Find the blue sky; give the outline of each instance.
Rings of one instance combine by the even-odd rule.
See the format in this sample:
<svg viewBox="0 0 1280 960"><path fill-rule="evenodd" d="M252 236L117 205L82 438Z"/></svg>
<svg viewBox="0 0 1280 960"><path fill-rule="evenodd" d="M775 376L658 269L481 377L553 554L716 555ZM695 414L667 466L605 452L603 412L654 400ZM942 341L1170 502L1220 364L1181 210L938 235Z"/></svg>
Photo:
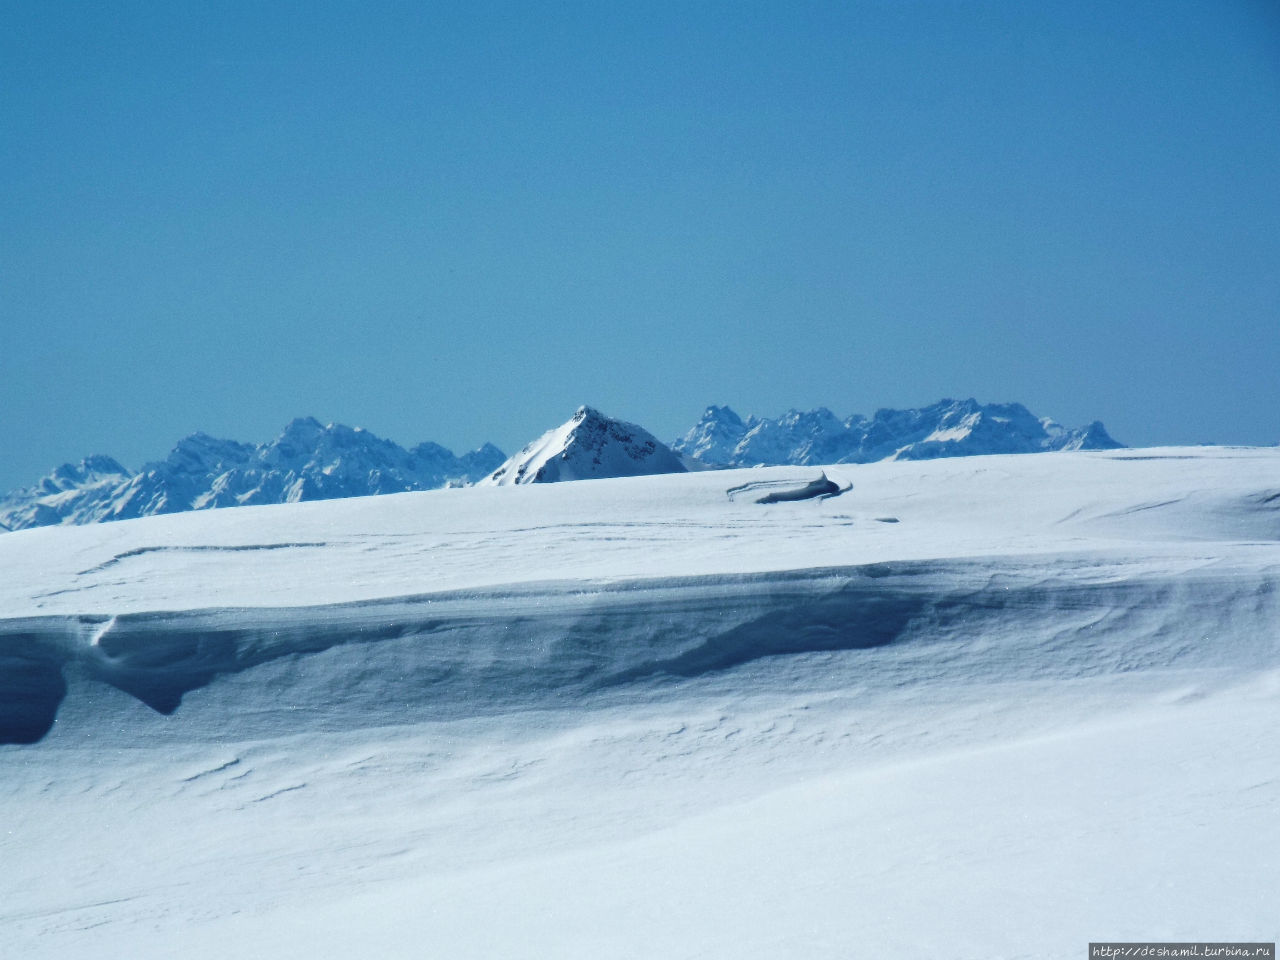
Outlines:
<svg viewBox="0 0 1280 960"><path fill-rule="evenodd" d="M646 3L4 3L0 22L0 489L29 482L60 462L103 451L136 468L193 431L264 441L297 414L362 426L405 444L431 439L460 450L491 440L510 451L587 402L671 438L712 402L764 415L825 404L841 415L956 396L1021 403L1072 426L1100 417L1126 443L1280 442L1280 8L1267 0L1033 3L1018 2Z"/></svg>

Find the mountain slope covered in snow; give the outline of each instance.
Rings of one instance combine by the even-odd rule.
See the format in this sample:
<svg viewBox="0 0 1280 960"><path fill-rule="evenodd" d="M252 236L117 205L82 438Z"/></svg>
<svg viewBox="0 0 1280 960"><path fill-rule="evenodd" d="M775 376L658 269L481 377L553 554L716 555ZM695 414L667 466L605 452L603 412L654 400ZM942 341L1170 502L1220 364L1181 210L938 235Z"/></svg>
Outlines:
<svg viewBox="0 0 1280 960"><path fill-rule="evenodd" d="M1280 450L1198 448L896 461L823 467L838 495L768 503L756 493L811 484L820 470L795 466L465 489L175 514L100 526L28 529L0 537L0 810L6 824L0 914L4 945L25 958L180 956L201 960L247 952L275 960L377 957L842 957L850 955L1076 958L1097 938L1275 940L1280 790Z"/></svg>
<svg viewBox="0 0 1280 960"><path fill-rule="evenodd" d="M684 472L686 468L679 457L647 431L637 425L610 418L587 406L581 406L568 421L542 435L500 466L481 483L485 485L507 485L637 476Z"/></svg>
<svg viewBox="0 0 1280 960"><path fill-rule="evenodd" d="M504 459L500 450L488 444L459 458L438 444L424 443L407 450L364 430L336 424L322 425L311 417L293 420L274 441L259 445L216 439L200 432L182 439L164 461L148 465L135 475L109 457L94 456L76 465L64 465L29 489L16 491L0 502L0 522L12 529L59 524L77 524L221 507L329 499L429 489L470 482L487 474Z"/></svg>
<svg viewBox="0 0 1280 960"><path fill-rule="evenodd" d="M728 407L709 406L697 424L671 446L675 451L715 465L866 463L886 459L905 460L960 456L1054 451L1120 449L1099 421L1080 429L1068 429L1047 418L1037 418L1020 404L983 404L970 400L943 400L924 408L905 410L880 409L871 419L857 414L841 420L824 407L808 412L791 411L776 419L751 417L744 420Z"/></svg>

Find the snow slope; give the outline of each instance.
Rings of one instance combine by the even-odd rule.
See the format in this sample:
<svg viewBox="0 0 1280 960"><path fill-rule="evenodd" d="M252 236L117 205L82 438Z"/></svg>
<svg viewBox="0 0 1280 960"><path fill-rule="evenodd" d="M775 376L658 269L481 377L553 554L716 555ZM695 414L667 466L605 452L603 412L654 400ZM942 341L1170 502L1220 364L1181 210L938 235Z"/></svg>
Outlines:
<svg viewBox="0 0 1280 960"><path fill-rule="evenodd" d="M986 457L825 467L841 495L763 505L730 489L791 489L817 479L818 469L786 467L434 492L165 516L105 525L34 529L0 536L0 793L0 941L18 956L509 957L1079 957L1090 939L1276 940L1274 851L1280 848L1280 450L1200 448Z"/></svg>

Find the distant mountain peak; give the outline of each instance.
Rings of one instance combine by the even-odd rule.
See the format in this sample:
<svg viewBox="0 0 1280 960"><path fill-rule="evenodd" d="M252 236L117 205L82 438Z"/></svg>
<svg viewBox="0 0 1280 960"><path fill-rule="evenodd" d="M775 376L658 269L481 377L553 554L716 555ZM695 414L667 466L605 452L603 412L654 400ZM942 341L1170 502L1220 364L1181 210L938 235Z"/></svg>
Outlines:
<svg viewBox="0 0 1280 960"><path fill-rule="evenodd" d="M703 419L715 421L731 425L743 425L743 419L728 406L708 405L703 414Z"/></svg>
<svg viewBox="0 0 1280 960"><path fill-rule="evenodd" d="M709 405L698 422L689 432L672 444L673 451L706 463L726 464L731 461L735 449L750 427L737 413L727 406Z"/></svg>
<svg viewBox="0 0 1280 960"><path fill-rule="evenodd" d="M685 472L686 468L679 457L647 431L637 425L608 417L592 407L582 405L568 421L542 435L500 466L481 483L488 485L514 485Z"/></svg>
<svg viewBox="0 0 1280 960"><path fill-rule="evenodd" d="M37 485L49 493L62 492L76 487L111 481L132 476L130 471L113 458L99 453L85 458L77 464L64 464L54 470Z"/></svg>

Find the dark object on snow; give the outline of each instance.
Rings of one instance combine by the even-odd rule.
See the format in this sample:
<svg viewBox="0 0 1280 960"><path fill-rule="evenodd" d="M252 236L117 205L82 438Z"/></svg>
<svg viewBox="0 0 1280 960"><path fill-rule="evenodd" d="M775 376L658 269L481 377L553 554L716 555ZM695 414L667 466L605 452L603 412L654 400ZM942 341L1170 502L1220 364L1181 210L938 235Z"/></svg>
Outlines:
<svg viewBox="0 0 1280 960"><path fill-rule="evenodd" d="M767 504L781 502L798 501L833 496L843 492L837 484L826 477L825 471L820 477L801 487L777 491L760 498L755 502L762 504Z"/></svg>

